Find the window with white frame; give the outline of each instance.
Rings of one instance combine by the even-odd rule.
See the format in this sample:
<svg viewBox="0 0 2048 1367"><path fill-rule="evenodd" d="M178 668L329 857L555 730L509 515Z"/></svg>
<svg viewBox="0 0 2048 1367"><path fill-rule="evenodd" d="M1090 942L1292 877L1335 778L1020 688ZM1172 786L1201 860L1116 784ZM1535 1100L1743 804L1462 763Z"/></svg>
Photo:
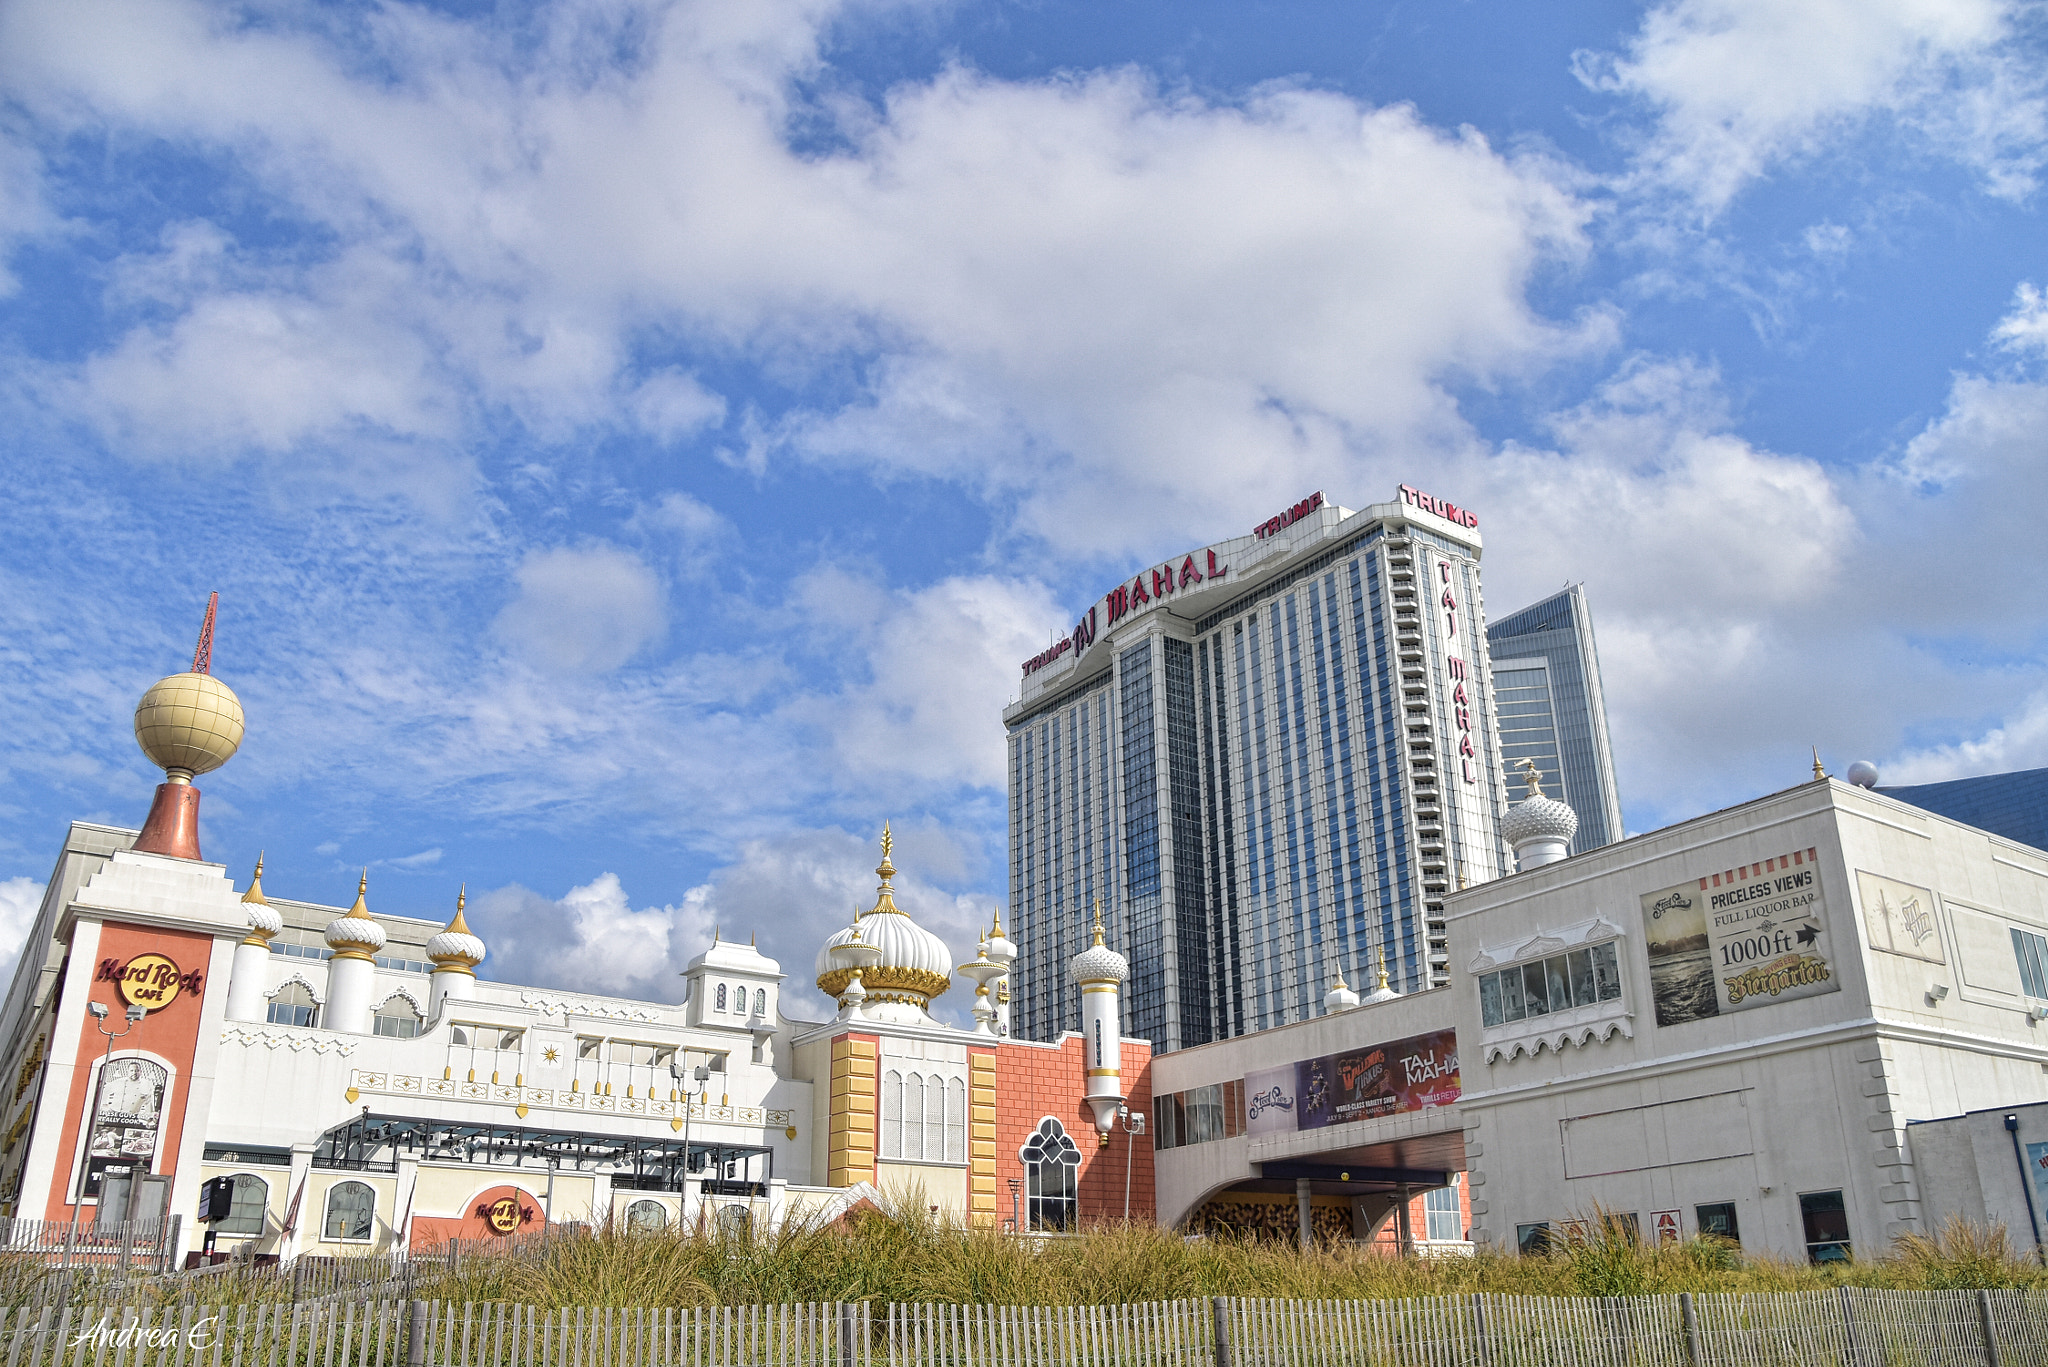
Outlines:
<svg viewBox="0 0 2048 1367"><path fill-rule="evenodd" d="M252 1174L239 1173L232 1175L231 1204L228 1216L211 1227L218 1234L261 1235L264 1231L269 1188L265 1180Z"/></svg>
<svg viewBox="0 0 2048 1367"><path fill-rule="evenodd" d="M270 998L267 1017L269 1023L293 1026L310 1027L314 1023L317 1006L308 988L298 981L286 984Z"/></svg>
<svg viewBox="0 0 2048 1367"><path fill-rule="evenodd" d="M411 1000L403 995L394 995L378 1008L373 1018L373 1030L376 1035L393 1038L414 1038L420 1033L421 1016Z"/></svg>
<svg viewBox="0 0 2048 1367"><path fill-rule="evenodd" d="M347 1181L338 1184L329 1190L322 1238L329 1241L367 1242L372 1238L375 1218L375 1193L371 1187L361 1182Z"/></svg>
<svg viewBox="0 0 2048 1367"><path fill-rule="evenodd" d="M881 1138L883 1159L957 1163L966 1161L966 1088L964 1080L891 1069L884 1073L881 1103Z"/></svg>
<svg viewBox="0 0 2048 1367"><path fill-rule="evenodd" d="M1451 1185L1431 1190L1425 1194L1425 1238L1433 1242L1461 1241L1464 1237L1460 1196L1460 1174L1452 1174Z"/></svg>
<svg viewBox="0 0 2048 1367"><path fill-rule="evenodd" d="M1071 1230L1077 1219L1077 1177L1081 1154L1059 1120L1048 1115L1018 1152L1026 1173L1027 1216L1028 1228L1043 1230Z"/></svg>
<svg viewBox="0 0 2048 1367"><path fill-rule="evenodd" d="M1489 1027L1536 1018L1556 1012L1618 999L1621 995L1617 942L1611 941L1480 975L1479 984L1483 1024Z"/></svg>

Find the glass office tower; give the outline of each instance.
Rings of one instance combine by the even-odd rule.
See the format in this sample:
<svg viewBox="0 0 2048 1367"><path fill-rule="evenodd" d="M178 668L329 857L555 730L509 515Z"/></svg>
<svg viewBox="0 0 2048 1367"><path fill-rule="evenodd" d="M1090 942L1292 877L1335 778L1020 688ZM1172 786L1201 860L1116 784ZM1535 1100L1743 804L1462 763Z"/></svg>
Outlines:
<svg viewBox="0 0 2048 1367"><path fill-rule="evenodd" d="M1022 698L1009 706L1010 934L1022 952L1011 982L1013 1033L1048 1040L1079 1023L1078 997L1064 966L1086 944L1095 898L1133 970L1124 1002L1127 1030L1165 1051L1318 1015L1332 977L1365 983L1382 950L1394 987L1409 992L1448 981L1441 899L1457 885L1494 878L1513 866L1497 832L1505 794L1480 591L1478 520L1466 511L1406 488L1401 501L1352 512L1311 497L1240 537L1153 566L1096 601L1067 637L1026 663Z"/></svg>
<svg viewBox="0 0 2048 1367"><path fill-rule="evenodd" d="M1580 821L1569 852L1580 853L1622 838L1623 828L1592 623L1582 586L1573 586L1487 626L1503 756L1512 790L1522 758L1535 760L1547 793L1572 806Z"/></svg>

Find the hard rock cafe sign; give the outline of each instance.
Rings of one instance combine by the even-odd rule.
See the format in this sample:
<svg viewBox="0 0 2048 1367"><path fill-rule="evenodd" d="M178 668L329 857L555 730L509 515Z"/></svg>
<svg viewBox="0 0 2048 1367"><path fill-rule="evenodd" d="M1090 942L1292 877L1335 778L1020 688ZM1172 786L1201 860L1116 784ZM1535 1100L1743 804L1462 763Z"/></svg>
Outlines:
<svg viewBox="0 0 2048 1367"><path fill-rule="evenodd" d="M110 957L100 962L94 980L112 983L124 1002L155 1012L169 1005L185 990L199 992L204 976L197 972L182 972L173 960L159 953L145 953L131 958L124 964Z"/></svg>
<svg viewBox="0 0 2048 1367"><path fill-rule="evenodd" d="M508 1193L484 1200L475 1207L475 1214L493 1236L510 1235L535 1218L535 1211L531 1206L524 1203L516 1193Z"/></svg>

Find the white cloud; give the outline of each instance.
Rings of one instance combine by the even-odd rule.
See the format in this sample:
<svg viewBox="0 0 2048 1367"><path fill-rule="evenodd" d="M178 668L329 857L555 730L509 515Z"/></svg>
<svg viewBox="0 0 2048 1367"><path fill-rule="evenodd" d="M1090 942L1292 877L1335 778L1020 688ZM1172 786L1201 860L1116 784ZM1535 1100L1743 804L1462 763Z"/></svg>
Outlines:
<svg viewBox="0 0 2048 1367"><path fill-rule="evenodd" d="M888 792L905 776L919 788L941 790L952 785L999 788L1004 784L1004 739L996 709L1016 691L1022 661L1042 647L1048 625L1062 620L1060 608L1037 581L983 576L950 578L922 589L894 594L844 572L826 571L806 577L797 588L811 632L838 646L857 664L842 689L802 697L790 710L834 746L845 790L856 794L879 783Z"/></svg>
<svg viewBox="0 0 2048 1367"><path fill-rule="evenodd" d="M16 963L40 909L45 889L43 884L29 878L19 876L0 881L0 981L11 981Z"/></svg>
<svg viewBox="0 0 2048 1367"><path fill-rule="evenodd" d="M342 245L289 288L268 283L263 249L216 242L217 282L184 269L177 241L122 266L123 279L170 278L190 292L169 315L139 322L53 389L114 445L277 454L359 429L404 442L448 442L502 413L553 442L588 427L627 426L676 441L723 417L723 400L679 368L634 380L643 339L681 336L753 357L794 386L851 358L866 382L755 429L748 460L780 454L950 480L1018 507L1018 525L1058 547L1119 552L1272 501L1274 490L1353 482L1371 451L1463 439L1448 383L1509 382L1611 340L1613 320L1597 311L1561 325L1531 308L1525 291L1537 271L1578 260L1586 215L1565 168L1426 125L1413 109L1276 86L1232 106L1157 88L1133 70L1018 83L959 69L897 87L881 111L842 111L838 152L801 155L784 141L791 80L810 74L833 6L765 6L739 24L715 5L678 4L558 17L536 48L512 58L478 27L395 6L354 32L374 54L360 61L311 18L230 27L196 4L81 3L12 5L0 19L0 72L50 137L84 126L129 126L235 163L284 217ZM598 81L588 65L605 38L635 59Z"/></svg>
<svg viewBox="0 0 2048 1367"><path fill-rule="evenodd" d="M2036 768L2048 767L2048 690L2038 690L2025 697L2009 719L1977 736L1949 744L1904 750L1880 767L1880 783L1885 786L1904 786Z"/></svg>
<svg viewBox="0 0 2048 1367"><path fill-rule="evenodd" d="M1578 53L1574 60L1580 79L1592 88L1633 97L1653 110L1656 124L1637 158L1638 176L1688 197L1711 214L1719 211L1749 183L1884 119L1972 168L1992 193L2018 199L2033 191L2048 145L2048 113L2040 75L2007 42L2028 19L2025 7L2010 0L1665 0L1651 9L1621 54Z"/></svg>
<svg viewBox="0 0 2048 1367"><path fill-rule="evenodd" d="M2022 282L2016 289L2013 309L1993 329L1991 335L1994 344L2015 352L2034 352L2048 359L2048 295L2030 282Z"/></svg>
<svg viewBox="0 0 2048 1367"><path fill-rule="evenodd" d="M666 631L666 614L661 586L643 561L614 547L596 546L529 553L517 570L518 593L498 615L493 629L526 664L545 673L600 674L619 668Z"/></svg>
<svg viewBox="0 0 2048 1367"><path fill-rule="evenodd" d="M635 908L616 875L606 873L554 900L515 884L474 897L472 923L492 949L486 972L501 980L674 1002L682 993L676 977L718 934L729 940L752 941L787 974L784 1012L802 1018L825 1019L832 1007L813 987L815 956L823 940L875 902L877 849L873 839L834 829L798 830L742 844L734 859L670 904ZM994 902L985 896L947 893L930 876L978 871L979 853L960 846L961 835L930 823L897 825L895 897L898 905L966 960L993 916ZM937 1010L946 1020L960 1017L966 1009L958 991L941 996Z"/></svg>
<svg viewBox="0 0 2048 1367"><path fill-rule="evenodd" d="M473 901L472 924L490 949L486 972L498 980L661 1001L680 999L678 951L695 940L702 919L687 904L634 908L615 873L607 872L553 900L516 884L479 894Z"/></svg>

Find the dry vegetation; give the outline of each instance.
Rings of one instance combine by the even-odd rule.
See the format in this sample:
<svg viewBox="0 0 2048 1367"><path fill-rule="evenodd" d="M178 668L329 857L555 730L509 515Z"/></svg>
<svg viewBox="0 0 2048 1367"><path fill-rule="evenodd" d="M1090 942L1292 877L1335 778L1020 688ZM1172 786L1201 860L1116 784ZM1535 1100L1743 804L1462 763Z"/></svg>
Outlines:
<svg viewBox="0 0 2048 1367"><path fill-rule="evenodd" d="M1658 1248L1643 1247L1616 1222L1594 1220L1592 1236L1541 1258L1482 1251L1471 1258L1401 1259L1339 1246L1308 1251L1281 1244L1215 1239L1191 1241L1148 1225L1105 1225L1075 1237L1029 1243L986 1230L964 1231L918 1215L871 1215L846 1226L790 1227L762 1237L705 1232L628 1233L609 1228L514 1258L472 1257L434 1293L460 1300L504 1300L541 1305L669 1306L835 1301L1031 1304L1106 1304L1227 1295L1282 1298L1398 1298L1474 1291L1555 1296L1795 1290L1844 1284L1903 1289L2024 1286L2048 1289L2048 1271L2014 1253L2003 1231L1953 1223L1936 1236L1903 1240L1883 1257L1823 1268L1745 1254L1711 1238Z"/></svg>

